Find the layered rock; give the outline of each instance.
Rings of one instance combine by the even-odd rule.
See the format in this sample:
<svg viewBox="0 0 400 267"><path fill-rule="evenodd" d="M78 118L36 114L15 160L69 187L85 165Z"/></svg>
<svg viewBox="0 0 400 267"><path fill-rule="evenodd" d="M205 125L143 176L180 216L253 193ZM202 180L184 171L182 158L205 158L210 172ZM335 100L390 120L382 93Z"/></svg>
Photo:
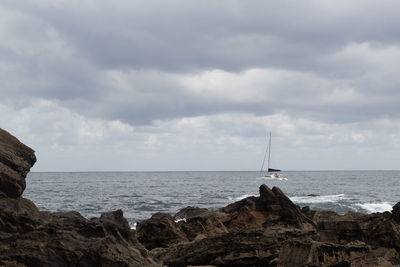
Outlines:
<svg viewBox="0 0 400 267"><path fill-rule="evenodd" d="M176 216L182 219L183 214L190 214L186 221L174 222L170 216L160 214L140 223L137 229L137 234L156 241L149 246L145 241L144 244L154 258L170 266L203 265L230 266L388 266L400 263L400 226L397 221L398 217L398 203L392 212L365 214L350 212L345 215L340 215L332 211L312 211L307 207L301 209L292 202L280 189L275 187L271 189L264 185L260 185L260 197L249 197L217 210L201 210L190 207L178 212ZM159 225L157 231L147 225Z"/></svg>
<svg viewBox="0 0 400 267"><path fill-rule="evenodd" d="M23 144L16 138L2 129L0 129L0 191L4 193L8 196L14 198L21 196L26 186L25 178L30 169L36 161L36 158L32 149Z"/></svg>
<svg viewBox="0 0 400 267"><path fill-rule="evenodd" d="M152 259L145 248L138 242L134 232L130 228L121 210L102 214L100 218L86 219L77 212L58 213L39 211L35 204L21 196L25 188L25 177L36 160L33 150L21 143L14 137L5 131L0 129L0 266L160 266L160 264Z"/></svg>

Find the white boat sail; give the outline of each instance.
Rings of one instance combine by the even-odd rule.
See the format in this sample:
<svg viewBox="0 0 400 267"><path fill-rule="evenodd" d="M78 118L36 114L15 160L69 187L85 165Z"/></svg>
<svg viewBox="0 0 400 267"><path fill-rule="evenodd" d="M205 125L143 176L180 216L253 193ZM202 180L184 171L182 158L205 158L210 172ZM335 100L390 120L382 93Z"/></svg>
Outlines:
<svg viewBox="0 0 400 267"><path fill-rule="evenodd" d="M266 156L268 151L267 171L267 172L263 177L271 179L286 180L287 180L287 178L279 172L282 170L278 169L275 169L270 167L271 151L271 137L272 135L270 131L269 136L269 140L267 148L265 152L261 168L260 172L260 176L262 176L264 168Z"/></svg>

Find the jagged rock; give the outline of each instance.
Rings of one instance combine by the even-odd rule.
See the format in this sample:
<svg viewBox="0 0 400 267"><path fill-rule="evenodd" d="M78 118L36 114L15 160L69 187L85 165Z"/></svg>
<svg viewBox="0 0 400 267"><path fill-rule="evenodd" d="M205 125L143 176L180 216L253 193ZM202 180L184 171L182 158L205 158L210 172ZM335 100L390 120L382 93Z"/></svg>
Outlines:
<svg viewBox="0 0 400 267"><path fill-rule="evenodd" d="M395 219L397 207L392 212L365 214L354 212L349 212L344 215L340 215L332 211L312 211L309 207L299 208L277 187L270 189L265 185L261 185L259 197L249 197L219 209L203 212L185 221L173 225L186 235L186 240L163 243L163 247L153 247L151 255L165 264L173 266L195 265L240 266L389 266L400 263L400 226Z"/></svg>
<svg viewBox="0 0 400 267"><path fill-rule="evenodd" d="M188 243L183 243L175 244L167 248L159 249L155 249L151 251L152 256L163 261L165 265L175 266L198 265L206 265L208 264L220 266L276 266L279 260L279 255L280 249L285 240L289 238L308 238L315 233L305 231L297 229L290 229L278 227L272 227L268 230L238 231L220 234L213 237L205 238Z"/></svg>
<svg viewBox="0 0 400 267"><path fill-rule="evenodd" d="M209 237L229 232L225 225L226 221L228 218L227 214L221 212L215 211L207 211L189 219L185 222L180 222L179 226L185 234L188 240L192 241L193 240L198 240L207 237Z"/></svg>
<svg viewBox="0 0 400 267"><path fill-rule="evenodd" d="M2 196L0 205L9 207L0 210L0 265L8 265L12 263L19 266L155 266L160 265L150 258L146 249L139 243L131 230L127 221L123 217L121 211L105 213L99 218L89 220L83 217L77 212L59 212L55 213L39 211L33 203L26 199L20 198L15 199Z"/></svg>
<svg viewBox="0 0 400 267"><path fill-rule="evenodd" d="M203 213L207 211L209 211L208 210L204 208L194 207L189 206L187 207L182 209L173 216L174 221L179 220L185 220L190 219Z"/></svg>
<svg viewBox="0 0 400 267"><path fill-rule="evenodd" d="M20 196L25 188L25 178L29 170L36 161L33 150L19 142L15 137L0 129L0 266L161 266L161 264L155 261L149 256L148 251L138 242L134 233L130 228L121 210L102 214L100 218L96 218L89 220L83 217L77 212L58 212L54 213L39 210L34 203Z"/></svg>
<svg viewBox="0 0 400 267"><path fill-rule="evenodd" d="M391 212L395 220L399 223L400 223L400 202L399 202L392 207L392 211Z"/></svg>
<svg viewBox="0 0 400 267"><path fill-rule="evenodd" d="M2 129L0 129L0 191L5 193L8 196L14 198L19 197L23 192L26 186L25 178L30 169L36 161L36 158L32 149L23 144L16 138Z"/></svg>
<svg viewBox="0 0 400 267"><path fill-rule="evenodd" d="M157 247L166 247L171 244L180 242L187 241L187 239L185 235L169 214L160 213L156 213L149 219L138 223L136 228L136 232L138 239L146 248L150 250Z"/></svg>
<svg viewBox="0 0 400 267"><path fill-rule="evenodd" d="M188 207L177 213L173 218L167 214L156 213L148 220L138 223L136 231L132 231L121 210L102 214L100 218L86 219L77 212L56 213L41 211L29 200L21 197L25 184L25 176L36 160L33 150L20 143L15 137L0 129L0 265L11 266L182 266L190 265L239 266L391 266L400 264L400 202L394 206L392 212L365 214L350 211L343 216L331 211L313 211L308 207L298 208L277 186L271 189L264 185L259 187L260 197L249 197L217 210L210 210ZM177 223L173 220L186 219Z"/></svg>
<svg viewBox="0 0 400 267"><path fill-rule="evenodd" d="M317 225L317 229L320 236L319 240L322 241L343 244L355 241L360 241L372 246L388 248L393 248L400 252L400 226L389 212L368 214L353 212L349 212L344 215L340 215L332 211L317 211L314 216L314 220Z"/></svg>
<svg viewBox="0 0 400 267"><path fill-rule="evenodd" d="M279 262L278 266L360 266L392 266L390 259L397 258L399 257L398 253L393 249L387 250L374 248L362 242L353 242L341 245L342 244L327 243L310 240L301 240L300 239L287 241L281 249L279 255Z"/></svg>

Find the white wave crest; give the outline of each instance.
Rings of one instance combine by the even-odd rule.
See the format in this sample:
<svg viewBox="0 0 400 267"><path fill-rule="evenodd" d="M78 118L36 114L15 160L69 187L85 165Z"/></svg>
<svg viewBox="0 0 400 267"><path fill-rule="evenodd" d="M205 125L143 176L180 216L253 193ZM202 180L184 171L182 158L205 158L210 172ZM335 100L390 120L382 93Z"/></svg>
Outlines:
<svg viewBox="0 0 400 267"><path fill-rule="evenodd" d="M181 218L176 220L175 219L175 223L177 223L181 221L184 221L186 223L187 222L186 218Z"/></svg>
<svg viewBox="0 0 400 267"><path fill-rule="evenodd" d="M392 204L391 204L388 202L383 202L379 203L358 203L354 205L360 207L365 210L369 213L380 212L391 211L392 209Z"/></svg>
<svg viewBox="0 0 400 267"><path fill-rule="evenodd" d="M328 203L337 202L344 199L348 199L347 198L344 194L339 194L335 195L331 195L313 196L294 196L289 198L295 203Z"/></svg>
<svg viewBox="0 0 400 267"><path fill-rule="evenodd" d="M230 200L238 201L248 197L252 196L254 195L246 194L238 197L228 197L229 201Z"/></svg>
<svg viewBox="0 0 400 267"><path fill-rule="evenodd" d="M129 223L131 229L136 230L137 222L133 222L135 223Z"/></svg>
<svg viewBox="0 0 400 267"><path fill-rule="evenodd" d="M289 180L285 177L268 177L262 176L264 177L256 177L256 179L261 180L275 180L281 181L285 181Z"/></svg>

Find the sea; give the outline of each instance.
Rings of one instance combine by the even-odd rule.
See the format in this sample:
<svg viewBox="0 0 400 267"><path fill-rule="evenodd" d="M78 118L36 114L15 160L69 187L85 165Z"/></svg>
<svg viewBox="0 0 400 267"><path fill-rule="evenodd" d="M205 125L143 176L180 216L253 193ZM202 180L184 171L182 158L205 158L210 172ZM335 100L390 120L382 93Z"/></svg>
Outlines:
<svg viewBox="0 0 400 267"><path fill-rule="evenodd" d="M367 213L390 211L395 204L400 200L400 171L294 171L282 172L288 180L267 179L258 172L246 171L221 171L215 172L199 171L190 171L186 172L33 172L29 173L26 180L27 184L23 196L33 201L41 210L52 211L79 211L85 218L99 217L101 213L121 209L132 228L136 227L137 222L150 218L152 214L159 212L174 214L184 207L192 206L210 209L217 209L250 196L259 196L259 185L265 184L271 188L275 186L280 188L293 202L301 207L308 206L313 210L330 209L342 214L348 211L355 211Z"/></svg>

